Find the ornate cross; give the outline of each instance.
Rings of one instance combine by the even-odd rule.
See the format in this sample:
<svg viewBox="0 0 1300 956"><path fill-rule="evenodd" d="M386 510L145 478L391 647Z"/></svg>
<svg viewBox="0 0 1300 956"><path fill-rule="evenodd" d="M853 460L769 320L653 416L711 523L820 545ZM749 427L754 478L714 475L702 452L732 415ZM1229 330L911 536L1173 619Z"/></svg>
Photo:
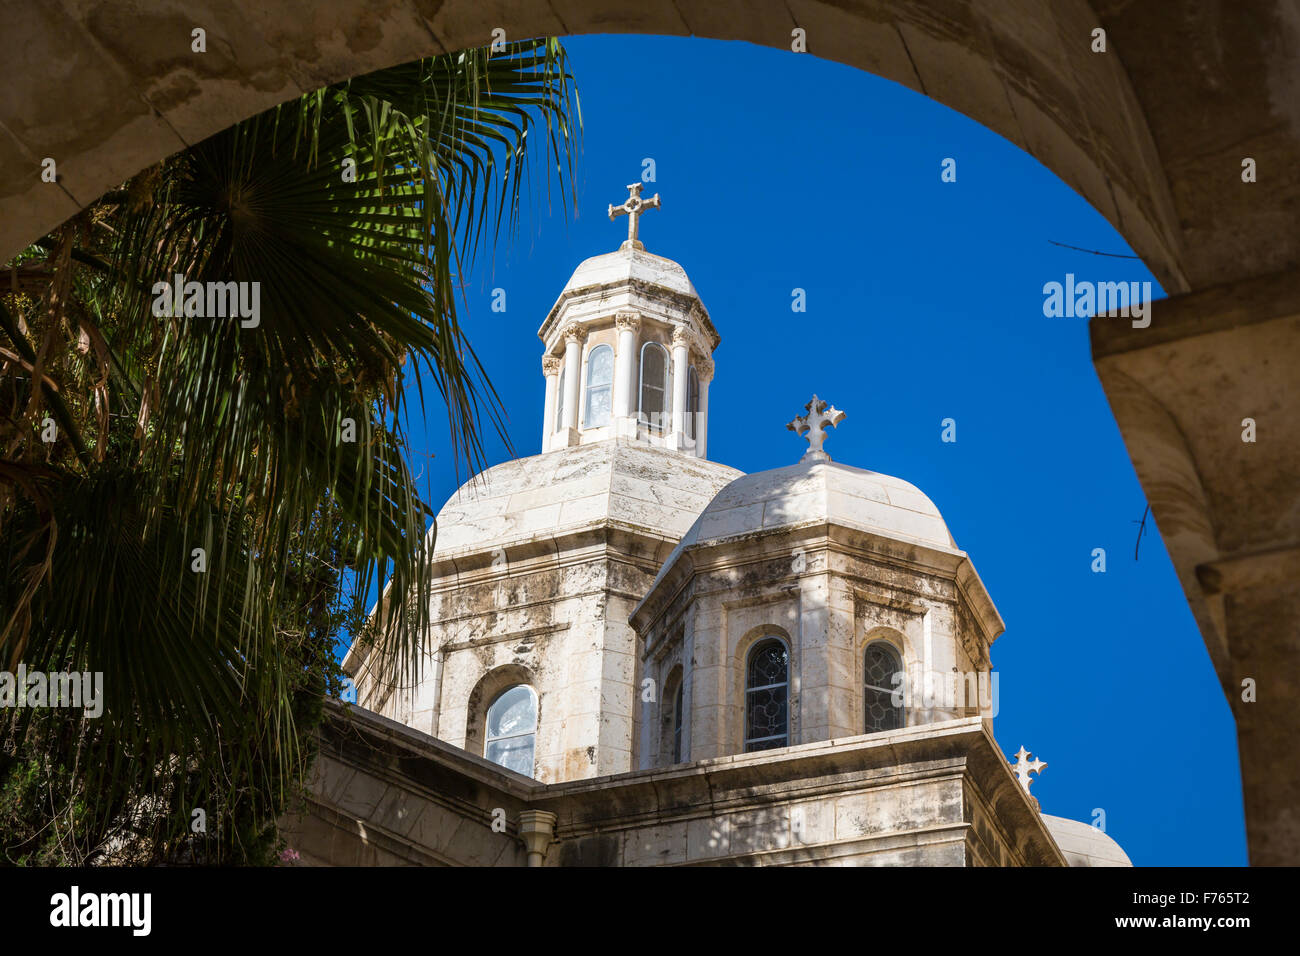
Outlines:
<svg viewBox="0 0 1300 956"><path fill-rule="evenodd" d="M805 406L806 414L798 417L787 424L787 428L806 438L810 446L801 460L822 461L831 461L830 457L822 448L826 435L826 426L835 427L845 418L845 412L836 409L820 399L814 394L811 401Z"/></svg>
<svg viewBox="0 0 1300 956"><path fill-rule="evenodd" d="M662 207L658 192L650 199L642 199L640 195L643 186L642 182L627 185L630 194L628 199L620 206L609 205L609 217L612 221L623 214L629 217L628 230L628 239L624 245L633 248L645 248L638 238L640 216L645 210Z"/></svg>
<svg viewBox="0 0 1300 956"><path fill-rule="evenodd" d="M1037 759L1031 761L1027 759L1031 754L1022 746L1016 755L1017 761L1012 769L1026 794L1030 796L1031 773L1041 774L1041 770L1045 768L1048 764Z"/></svg>

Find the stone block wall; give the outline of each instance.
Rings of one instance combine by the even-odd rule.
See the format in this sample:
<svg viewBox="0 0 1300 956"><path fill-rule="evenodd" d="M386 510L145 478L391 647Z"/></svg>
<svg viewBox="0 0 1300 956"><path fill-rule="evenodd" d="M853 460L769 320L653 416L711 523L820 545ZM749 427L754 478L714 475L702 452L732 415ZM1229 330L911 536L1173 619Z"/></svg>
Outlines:
<svg viewBox="0 0 1300 956"><path fill-rule="evenodd" d="M883 639L898 651L908 678L907 726L979 714L979 676L990 668L989 648L1002 626L981 588L974 599L958 570L968 562L964 555L913 547L908 555L882 554L882 544L896 551L899 545L851 529L821 526L725 541L678 558L679 574L669 574L636 615L644 631L643 672L660 686L670 688L680 668L683 684L684 760L726 756L743 752L746 663L748 651L765 636L779 637L790 649L789 738L792 745L860 734L865 729L864 654L869 643ZM667 767L672 761L666 746L674 699L669 693L641 704L638 768ZM961 692L953 700L947 688Z"/></svg>
<svg viewBox="0 0 1300 956"><path fill-rule="evenodd" d="M825 865L1060 866L1066 863L1036 807L1016 782L983 720L970 718L658 769L552 784L526 779L411 729L366 712L332 705L308 805L287 823L290 842L308 866L365 864L520 866L526 862L518 832L520 816L527 809L554 814L553 839L542 856L544 866Z"/></svg>

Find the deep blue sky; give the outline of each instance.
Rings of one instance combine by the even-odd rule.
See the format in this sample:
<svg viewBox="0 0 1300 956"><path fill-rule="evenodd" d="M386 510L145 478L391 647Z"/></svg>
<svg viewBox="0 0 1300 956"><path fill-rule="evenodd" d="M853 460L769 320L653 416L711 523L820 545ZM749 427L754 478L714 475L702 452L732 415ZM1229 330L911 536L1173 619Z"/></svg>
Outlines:
<svg viewBox="0 0 1300 956"><path fill-rule="evenodd" d="M1135 562L1133 545L1146 502L1090 359L1086 320L1043 318L1043 284L1074 272L1079 279L1154 281L1142 263L1053 247L1048 240L1119 254L1132 251L1100 214L1029 155L966 117L893 83L835 63L743 44L676 38L600 36L567 39L585 120L576 219L548 207L538 188L517 234L477 259L465 304L467 332L503 401L516 454L539 452L544 388L536 330L579 261L615 249L627 230L604 215L653 157L664 205L642 219L646 247L685 266L722 336L710 398L709 457L751 473L796 462L805 444L785 428L814 391L848 413L826 448L840 462L903 477L932 497L978 570L1008 627L991 652L1002 684L995 736L1008 756L1023 745L1050 765L1032 787L1045 812L1089 822L1104 808L1108 831L1139 865L1242 865L1246 863L1235 726L1153 520ZM431 403L413 431L413 465L435 506L456 489L442 406ZM808 312L791 313L791 289L807 289ZM940 182L943 158L957 159L957 183ZM956 419L957 443L940 442L942 419ZM494 287L507 290L507 312L490 311ZM1092 573L1092 550L1106 549L1107 573ZM509 457L499 442L488 440L490 463Z"/></svg>

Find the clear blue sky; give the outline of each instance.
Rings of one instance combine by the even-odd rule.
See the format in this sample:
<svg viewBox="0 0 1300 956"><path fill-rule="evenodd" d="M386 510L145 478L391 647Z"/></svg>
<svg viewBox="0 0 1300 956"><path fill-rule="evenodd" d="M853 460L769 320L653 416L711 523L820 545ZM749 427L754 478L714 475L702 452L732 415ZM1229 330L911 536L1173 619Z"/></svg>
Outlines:
<svg viewBox="0 0 1300 956"><path fill-rule="evenodd" d="M826 447L837 461L906 478L935 500L958 543L971 557L1008 627L991 652L1002 685L995 734L1008 756L1023 745L1049 765L1033 788L1045 812L1090 822L1101 807L1109 832L1139 865L1243 865L1246 861L1235 731L1230 712L1153 520L1134 561L1134 543L1146 502L1090 359L1086 320L1044 318L1042 285L1072 272L1080 279L1154 281L1141 262L1071 252L1048 241L1131 255L1128 245L1094 209L1029 155L966 117L905 88L836 63L742 44L675 38L602 36L567 39L585 124L577 216L567 219L537 189L517 234L478 259L467 294L465 326L508 412L511 439L518 456L539 452L544 388L536 330L579 261L615 249L627 230L604 215L653 157L664 207L643 217L646 248L684 265L722 334L710 396L709 457L751 473L796 462L804 444L784 427L814 392L849 413ZM439 507L456 489L442 406L431 404L411 432L413 462L431 502ZM807 290L807 313L791 313L791 289ZM957 159L957 183L940 182L943 158ZM490 311L494 287L507 290L507 312ZM957 443L939 440L944 418L956 419ZM1091 571L1093 548L1107 550L1106 574ZM491 464L509 457L498 441L487 442Z"/></svg>

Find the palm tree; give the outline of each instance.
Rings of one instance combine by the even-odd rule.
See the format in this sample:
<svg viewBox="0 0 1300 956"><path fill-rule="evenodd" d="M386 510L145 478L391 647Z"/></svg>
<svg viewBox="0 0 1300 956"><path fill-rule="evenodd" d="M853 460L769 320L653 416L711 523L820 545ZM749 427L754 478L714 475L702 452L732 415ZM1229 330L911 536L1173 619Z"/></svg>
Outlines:
<svg viewBox="0 0 1300 956"><path fill-rule="evenodd" d="M572 179L577 102L562 48L552 39L420 60L330 87L242 122L134 177L13 261L0 293L0 667L104 673L102 718L79 722L59 711L0 710L0 841L13 859L94 860L143 831L148 858L264 859L272 822L304 768L307 724L336 670L327 649L341 623L363 621L360 602L382 581L409 600L382 603L364 636L380 644L394 680L412 673L429 612L426 567L435 531L404 459L404 382L433 385L445 404L457 464L474 471L482 464L481 428L503 429L499 402L458 323L456 285L487 238L514 226L524 180L539 162L566 211ZM192 290L243 291L256 317L198 315L202 294L175 309L171 286ZM52 786L70 768L72 784L46 796L39 842L19 798ZM204 808L210 838L195 844L192 810Z"/></svg>

